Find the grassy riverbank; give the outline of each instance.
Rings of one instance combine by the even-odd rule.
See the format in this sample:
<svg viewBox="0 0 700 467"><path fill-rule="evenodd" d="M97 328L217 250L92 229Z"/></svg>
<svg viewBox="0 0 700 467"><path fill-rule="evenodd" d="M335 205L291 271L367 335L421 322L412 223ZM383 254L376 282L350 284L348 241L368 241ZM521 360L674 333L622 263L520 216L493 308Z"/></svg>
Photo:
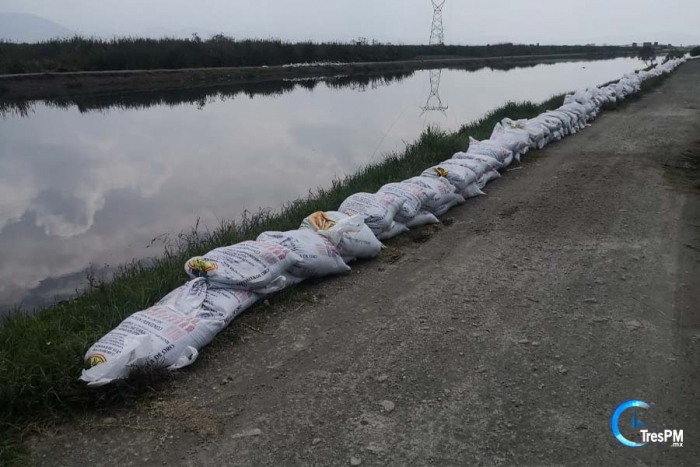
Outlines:
<svg viewBox="0 0 700 467"><path fill-rule="evenodd" d="M266 211L247 216L240 222L225 223L208 235L195 232L181 236L181 246L168 252L148 268L136 263L124 266L109 284L96 284L92 291L72 301L66 301L37 311L30 316L17 312L5 319L0 331L0 464L4 465L19 452L23 436L31 432L33 426L62 421L72 414L104 407L142 389L126 385L90 390L77 380L83 365L83 354L89 346L133 312L146 308L186 280L182 265L189 256L201 254L215 247L232 244L255 237L265 230L287 230L297 228L302 218L315 211L336 209L347 196L357 192L373 192L386 183L406 179L466 148L469 135L478 139L488 138L495 124L503 118L531 118L546 110L558 107L563 102L563 96L556 96L543 103L510 103L492 112L480 120L451 133L430 129L402 153L389 154L384 160L364 167L355 174L344 179L334 181L330 188L319 190L307 198L290 202L278 211ZM661 79L645 82L645 88L655 85Z"/></svg>
<svg viewBox="0 0 700 467"><path fill-rule="evenodd" d="M302 66L248 66L213 68L203 68L128 70L57 73L41 73L14 75L0 75L0 105L40 99L55 100L81 99L158 91L205 89L219 87L257 85L285 80L310 80L324 78L345 78L359 80L391 74L408 74L418 70L444 68L468 70L475 70L485 67L497 69L507 69L517 66L529 66L566 60L597 60L627 55L604 53L580 53L502 56L472 57L435 56L405 60L341 63L315 63Z"/></svg>
<svg viewBox="0 0 700 467"><path fill-rule="evenodd" d="M498 44L483 46L449 45L438 46L420 45L395 45L361 40L350 43L333 42L329 43L300 42L296 43L277 40L238 40L222 35L216 35L206 41L195 35L187 39L166 38L156 39L129 37L107 40L79 37L28 44L22 44L0 41L0 74L87 71L177 69L190 68L275 66L296 63L335 62L384 62L410 60L427 57L448 58L518 56L560 54L583 54L600 55L620 53L631 49L615 46L548 45L534 45Z"/></svg>

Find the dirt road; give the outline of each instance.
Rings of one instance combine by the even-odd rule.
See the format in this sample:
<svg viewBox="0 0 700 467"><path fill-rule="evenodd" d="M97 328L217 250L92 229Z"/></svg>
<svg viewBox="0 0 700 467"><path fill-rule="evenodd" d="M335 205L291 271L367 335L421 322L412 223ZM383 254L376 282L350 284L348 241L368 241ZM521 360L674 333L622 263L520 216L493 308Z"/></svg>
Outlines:
<svg viewBox="0 0 700 467"><path fill-rule="evenodd" d="M33 441L33 458L41 466L181 465L186 466L379 465L404 466L523 465L699 465L700 457L700 191L686 183L688 159L700 157L700 60L684 65L660 87L617 111L605 112L590 129L524 158L523 166L488 186L486 195L450 212L454 223L412 233L391 244L381 260L356 267L352 274L303 289L309 301L259 308L222 335L170 393L140 409L98 416ZM637 398L653 405L636 414L649 430L684 429L684 447L655 442L639 448L624 447L611 435L611 414L621 402ZM622 433L632 433L629 411L619 422Z"/></svg>

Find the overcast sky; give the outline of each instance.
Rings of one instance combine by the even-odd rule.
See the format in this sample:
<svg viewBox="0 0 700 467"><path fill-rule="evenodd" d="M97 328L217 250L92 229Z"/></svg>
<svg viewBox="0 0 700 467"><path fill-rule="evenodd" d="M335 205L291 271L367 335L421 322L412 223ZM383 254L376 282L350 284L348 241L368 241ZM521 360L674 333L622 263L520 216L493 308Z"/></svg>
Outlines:
<svg viewBox="0 0 700 467"><path fill-rule="evenodd" d="M397 43L424 43L428 40L432 15L431 0L0 0L0 12L28 13L46 18L82 34L106 36L119 35L188 35L196 31L203 37L219 32L238 37L279 38L291 40L348 40L362 37ZM685 43L699 43L700 0L447 0L444 8L445 42L460 44L504 41L554 43L620 43L650 41Z"/></svg>

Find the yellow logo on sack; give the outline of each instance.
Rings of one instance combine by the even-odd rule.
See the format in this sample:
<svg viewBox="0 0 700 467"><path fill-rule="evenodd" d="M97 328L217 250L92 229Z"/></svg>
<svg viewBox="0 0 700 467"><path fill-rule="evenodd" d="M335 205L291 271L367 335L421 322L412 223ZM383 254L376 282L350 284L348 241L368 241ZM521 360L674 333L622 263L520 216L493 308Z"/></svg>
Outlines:
<svg viewBox="0 0 700 467"><path fill-rule="evenodd" d="M317 230L322 230L326 231L329 230L336 225L336 222L322 211L318 211L307 217L312 226Z"/></svg>
<svg viewBox="0 0 700 467"><path fill-rule="evenodd" d="M97 366L106 362L106 358L101 354L98 353L90 355L87 359L87 362L90 368Z"/></svg>
<svg viewBox="0 0 700 467"><path fill-rule="evenodd" d="M210 272L218 269L217 263L200 258L189 260L188 267L192 272L205 275Z"/></svg>
<svg viewBox="0 0 700 467"><path fill-rule="evenodd" d="M435 172L437 173L439 177L446 177L449 175L449 171L445 169L440 167L436 167L435 169L434 167Z"/></svg>

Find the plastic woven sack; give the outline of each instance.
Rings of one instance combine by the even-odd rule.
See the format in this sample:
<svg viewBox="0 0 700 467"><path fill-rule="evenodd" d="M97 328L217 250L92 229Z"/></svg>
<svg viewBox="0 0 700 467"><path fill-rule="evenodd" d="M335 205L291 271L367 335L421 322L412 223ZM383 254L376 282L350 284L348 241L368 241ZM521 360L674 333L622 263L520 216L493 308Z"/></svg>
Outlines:
<svg viewBox="0 0 700 467"><path fill-rule="evenodd" d="M348 272L351 270L344 261L336 248L327 238L307 229L284 232L265 232L258 236L257 240L279 244L298 254L302 261L289 269L289 273L300 278L320 277Z"/></svg>
<svg viewBox="0 0 700 467"><path fill-rule="evenodd" d="M378 256L383 246L365 223L362 215L352 216L333 211L326 212L318 211L305 218L300 225L300 229L307 229L325 237L334 245L346 263L356 259L369 259Z"/></svg>
<svg viewBox="0 0 700 467"><path fill-rule="evenodd" d="M294 266L302 262L301 258L289 249L279 244L275 243L256 241L247 241L234 245L215 249L203 256L192 258L185 263L185 270L191 278L204 277L211 283L222 288L230 288L240 290L259 291L263 293L269 293L283 289L286 285L284 274Z"/></svg>
<svg viewBox="0 0 700 467"><path fill-rule="evenodd" d="M365 223L375 235L379 237L383 232L388 231L392 228L395 217L403 205L404 201L392 195L383 195L367 193L358 193L348 197L341 205L338 210L343 213L349 215L363 215Z"/></svg>
<svg viewBox="0 0 700 467"><path fill-rule="evenodd" d="M397 183L390 183L382 187L378 190L378 194L391 195L403 200L404 202L399 211L395 217L395 222L406 223L411 222L416 215L418 215L424 205L430 200L434 198L438 194L433 190L413 184Z"/></svg>
<svg viewBox="0 0 700 467"><path fill-rule="evenodd" d="M84 370L80 378L91 386L101 386L118 379L126 378L133 369L146 366L159 367L174 370L190 365L197 359L200 349L206 345L238 315L253 305L260 298L255 293L242 291L218 289L211 288L204 279L196 279L170 293L155 306L133 314L91 346L85 355L85 360L89 368Z"/></svg>
<svg viewBox="0 0 700 467"><path fill-rule="evenodd" d="M461 194L455 193L455 187L449 181L444 178L420 177L414 177L403 182L413 184L431 189L437 193L435 197L427 202L425 206L425 210L437 216L441 216L454 206L465 203L465 199Z"/></svg>

